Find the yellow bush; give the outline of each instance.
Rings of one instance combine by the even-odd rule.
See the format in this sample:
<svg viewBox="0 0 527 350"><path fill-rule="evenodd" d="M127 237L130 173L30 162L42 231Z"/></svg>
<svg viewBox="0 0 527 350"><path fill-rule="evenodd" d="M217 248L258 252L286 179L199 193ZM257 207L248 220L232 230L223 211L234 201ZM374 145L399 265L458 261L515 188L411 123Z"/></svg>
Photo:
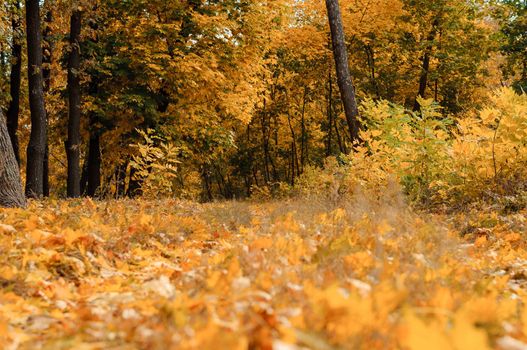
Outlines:
<svg viewBox="0 0 527 350"><path fill-rule="evenodd" d="M309 168L297 183L296 190L304 195L312 193L338 196L347 193L357 187L365 188L371 193L381 193L393 178L400 183L412 201L431 205L444 203L462 204L483 198L489 199L501 196L512 196L521 194L527 183L527 174L525 170L527 163L527 94L518 95L511 88L504 88L492 93L486 107L463 118L453 118L442 113L440 106L431 100L420 99L421 111L416 114L389 102L368 100L363 103L361 111L363 128L361 135L362 142L351 155L327 159L324 170Z"/></svg>
<svg viewBox="0 0 527 350"><path fill-rule="evenodd" d="M459 177L459 183L455 184L467 196L480 196L485 193L495 195L513 195L524 190L527 174L525 170L527 159L527 95L523 94L519 95L509 88L502 88L491 95L487 106L481 111L459 121L451 153L453 167Z"/></svg>
<svg viewBox="0 0 527 350"><path fill-rule="evenodd" d="M177 175L178 165L180 162L178 158L179 148L161 137L156 135L153 130L150 129L146 132L138 130L144 141L133 146L137 149L138 153L135 155L130 163L130 167L134 170L132 179L140 184L142 195L151 198L155 198L160 195L172 195L174 191L174 182Z"/></svg>

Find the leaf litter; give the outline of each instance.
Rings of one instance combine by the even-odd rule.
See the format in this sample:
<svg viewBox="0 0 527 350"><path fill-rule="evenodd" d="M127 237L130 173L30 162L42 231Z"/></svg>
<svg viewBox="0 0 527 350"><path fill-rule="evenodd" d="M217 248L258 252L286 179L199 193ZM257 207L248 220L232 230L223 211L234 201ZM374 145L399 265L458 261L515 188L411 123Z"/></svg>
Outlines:
<svg viewBox="0 0 527 350"><path fill-rule="evenodd" d="M525 349L527 345L527 256L525 249L524 212L502 217L486 211L445 215L417 213L396 199L373 200L358 198L340 203L294 200L267 203L235 202L200 204L173 200L96 202L91 200L33 202L27 210L0 210L0 346L5 349L273 349L284 350L307 349Z"/></svg>

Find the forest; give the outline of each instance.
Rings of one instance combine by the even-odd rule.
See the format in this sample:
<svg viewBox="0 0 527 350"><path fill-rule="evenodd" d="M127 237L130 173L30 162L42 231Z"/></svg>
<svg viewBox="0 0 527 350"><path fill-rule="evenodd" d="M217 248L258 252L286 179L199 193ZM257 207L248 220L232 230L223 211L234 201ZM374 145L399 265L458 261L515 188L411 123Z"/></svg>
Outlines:
<svg viewBox="0 0 527 350"><path fill-rule="evenodd" d="M384 349L527 349L527 0L5 0L0 3L0 349L238 349L291 350Z"/></svg>

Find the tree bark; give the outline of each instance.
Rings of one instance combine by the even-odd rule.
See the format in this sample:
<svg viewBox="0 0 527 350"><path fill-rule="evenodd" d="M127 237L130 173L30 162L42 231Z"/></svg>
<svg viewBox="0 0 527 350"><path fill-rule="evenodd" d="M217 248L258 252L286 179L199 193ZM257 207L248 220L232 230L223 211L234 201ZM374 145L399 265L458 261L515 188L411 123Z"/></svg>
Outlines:
<svg viewBox="0 0 527 350"><path fill-rule="evenodd" d="M81 105L80 76L79 77L80 63L80 51L79 40L81 28L82 14L78 9L75 8L71 16L70 31L70 50L68 62L68 88L69 109L68 132L68 138L65 144L68 164L67 191L67 196L71 198L76 198L80 196L80 178L81 174L80 165L80 146L81 142L80 133Z"/></svg>
<svg viewBox="0 0 527 350"><path fill-rule="evenodd" d="M5 43L1 42L0 43L0 71L2 72L2 76L7 70L7 63L6 50L4 47Z"/></svg>
<svg viewBox="0 0 527 350"><path fill-rule="evenodd" d="M335 59L337 78L345 113L346 120L352 142L359 141L359 125L358 118L359 114L354 87L351 78L349 67L349 63L347 50L345 42L342 19L338 0L326 0L326 4L331 33L334 59Z"/></svg>
<svg viewBox="0 0 527 350"><path fill-rule="evenodd" d="M42 61L42 38L40 24L40 13L39 0L26 0L27 52L28 50L28 72L29 100L31 116L31 129L30 138L27 150L26 191L26 196L33 198L40 198L43 194L43 176L47 131L47 121L44 100L43 84Z"/></svg>
<svg viewBox="0 0 527 350"><path fill-rule="evenodd" d="M418 97L425 98L426 89L428 84L428 78L430 67L430 63L432 52L433 46L433 42L436 36L437 32L437 28L439 24L439 20L435 19L432 24L432 28L427 39L427 45L424 52L422 59L422 67L420 76L418 93L415 100L414 104L413 111L417 111L421 108L418 102Z"/></svg>
<svg viewBox="0 0 527 350"><path fill-rule="evenodd" d="M326 153L326 157L328 157L333 154L332 153L332 135L333 125L332 102L332 81L331 70L328 77L328 88L327 107L328 125L327 136Z"/></svg>
<svg viewBox="0 0 527 350"><path fill-rule="evenodd" d="M88 155L87 170L87 184L86 195L90 197L95 197L99 189L101 181L101 164L100 141L99 130L90 130L90 138Z"/></svg>
<svg viewBox="0 0 527 350"><path fill-rule="evenodd" d="M296 134L294 130L289 112L287 112L288 124L290 129L292 141L291 144L291 160L292 160L291 164L292 168L291 177L291 185L294 185L294 177L300 175L300 167L299 165L297 151Z"/></svg>
<svg viewBox="0 0 527 350"><path fill-rule="evenodd" d="M18 136L17 134L19 121L20 99L21 72L22 62L22 50L21 39L20 2L16 1L13 9L12 28L12 36L13 40L12 47L12 63L10 77L10 95L11 99L7 113L7 128L16 160L18 165L20 165L20 154Z"/></svg>
<svg viewBox="0 0 527 350"><path fill-rule="evenodd" d="M43 67L44 93L45 99L51 88L51 70L53 46L51 35L52 34L51 25L53 18L50 1L48 0L44 4L44 8L47 8L44 23L42 53L43 51ZM46 139L46 146L44 158L43 175L43 193L44 197L49 197L50 192L49 179L49 146ZM49 123L49 113L46 111L47 122Z"/></svg>
<svg viewBox="0 0 527 350"><path fill-rule="evenodd" d="M88 116L89 126L89 140L87 160L85 160L86 164L86 187L82 194L92 197L94 197L99 194L101 183L101 168L102 160L100 144L101 135L103 134L104 130L99 124L100 121L98 116L94 111L90 111ZM88 95L94 97L98 95L99 91L99 79L97 74L92 74L90 82L88 86ZM88 25L94 32L98 32L99 29L96 21L88 21ZM91 43L95 45L99 43L98 37L91 39ZM96 3L92 10L95 13L97 9L97 5Z"/></svg>
<svg viewBox="0 0 527 350"><path fill-rule="evenodd" d="M301 120L301 162L300 160L301 167L300 174L302 174L304 170L305 165L309 158L309 151L308 136L306 124L306 120L305 116L307 100L308 88L304 86L304 91L302 103Z"/></svg>
<svg viewBox="0 0 527 350"><path fill-rule="evenodd" d="M12 145L6 125L6 120L3 114L0 111L0 207L26 207L26 201L23 190L20 177L19 168L14 154Z"/></svg>
<svg viewBox="0 0 527 350"><path fill-rule="evenodd" d="M372 86L373 89L377 99L381 99L380 94L379 87L376 78L376 72L375 63L376 65L375 56L375 52L373 48L369 45L365 44L364 47L367 56L368 64L368 65L370 69L370 78Z"/></svg>
<svg viewBox="0 0 527 350"><path fill-rule="evenodd" d="M266 183L270 183L270 174L269 161L270 157L269 144L268 128L266 125L266 117L267 113L266 108L266 100L264 97L264 105L263 110L261 113L261 122L262 142L264 161L264 178Z"/></svg>
<svg viewBox="0 0 527 350"><path fill-rule="evenodd" d="M339 119L334 114L334 125L338 143L340 153L345 154L347 154L348 153L345 145L340 134L339 127Z"/></svg>

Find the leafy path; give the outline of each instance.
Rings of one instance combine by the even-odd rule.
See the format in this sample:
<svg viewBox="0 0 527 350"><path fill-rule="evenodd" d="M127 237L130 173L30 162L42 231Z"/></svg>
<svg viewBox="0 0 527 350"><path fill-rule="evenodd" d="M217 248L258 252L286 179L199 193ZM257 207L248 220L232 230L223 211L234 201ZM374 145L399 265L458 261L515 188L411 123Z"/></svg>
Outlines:
<svg viewBox="0 0 527 350"><path fill-rule="evenodd" d="M527 348L527 319L525 219L522 213L502 217L490 212L453 217L416 215L395 198L376 203L361 198L340 206L314 201L282 202L260 204L228 203L202 205L172 201L149 202L117 201L96 203L90 200L32 203L28 210L2 210L0 214L0 344L3 349L176 349L194 348L205 349L378 349L483 349L487 348L522 349Z"/></svg>

